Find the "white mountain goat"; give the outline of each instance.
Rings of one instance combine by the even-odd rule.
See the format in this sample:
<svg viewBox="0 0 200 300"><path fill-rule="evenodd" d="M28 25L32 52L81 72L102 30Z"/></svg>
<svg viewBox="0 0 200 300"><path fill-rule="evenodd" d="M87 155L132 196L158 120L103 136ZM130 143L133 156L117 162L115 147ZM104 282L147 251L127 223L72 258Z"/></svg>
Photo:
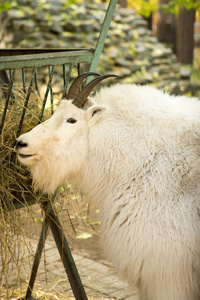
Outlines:
<svg viewBox="0 0 200 300"><path fill-rule="evenodd" d="M51 118L18 138L15 148L21 163L29 167L33 177L33 182L36 188L48 193L54 193L57 187L69 179L74 181L83 191L89 194L90 198L98 203L101 212L102 234L102 242L106 255L115 266L119 272L125 275L131 287L138 289L139 300L200 300L200 101L194 98L188 98L184 96L172 96L153 87L144 86L116 84L111 87L102 89L92 99L86 100L92 89L100 81L108 76L98 76L92 81L80 92L80 86L83 79L92 73L87 73L77 77L71 87L66 98L74 101L62 100L59 107Z"/></svg>

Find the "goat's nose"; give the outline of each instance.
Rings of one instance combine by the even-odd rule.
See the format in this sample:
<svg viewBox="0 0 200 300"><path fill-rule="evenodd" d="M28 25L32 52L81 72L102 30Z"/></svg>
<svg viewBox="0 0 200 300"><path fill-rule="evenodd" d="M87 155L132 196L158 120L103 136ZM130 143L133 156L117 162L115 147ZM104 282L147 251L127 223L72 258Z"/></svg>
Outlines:
<svg viewBox="0 0 200 300"><path fill-rule="evenodd" d="M19 141L17 140L16 139L15 150L19 150L20 148L27 147L28 144L20 140Z"/></svg>

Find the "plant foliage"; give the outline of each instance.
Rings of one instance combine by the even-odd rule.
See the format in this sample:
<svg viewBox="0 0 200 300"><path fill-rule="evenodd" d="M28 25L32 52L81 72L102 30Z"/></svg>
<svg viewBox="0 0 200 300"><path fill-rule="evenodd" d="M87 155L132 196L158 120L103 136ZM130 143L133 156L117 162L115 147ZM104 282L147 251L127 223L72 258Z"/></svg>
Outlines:
<svg viewBox="0 0 200 300"><path fill-rule="evenodd" d="M159 6L159 0L145 0L147 1L139 0L131 1L133 0L127 0L128 6L128 7L133 8L141 15L145 17L149 17L151 13L158 10ZM198 9L200 6L200 0L169 0L167 4L165 4L161 5L161 9L162 8L167 12L175 13L175 14L179 13L180 9L184 7L188 10L194 9Z"/></svg>
<svg viewBox="0 0 200 300"><path fill-rule="evenodd" d="M8 1L3 1L1 0L0 3L0 13L5 10L6 11L8 11L10 7L10 2Z"/></svg>

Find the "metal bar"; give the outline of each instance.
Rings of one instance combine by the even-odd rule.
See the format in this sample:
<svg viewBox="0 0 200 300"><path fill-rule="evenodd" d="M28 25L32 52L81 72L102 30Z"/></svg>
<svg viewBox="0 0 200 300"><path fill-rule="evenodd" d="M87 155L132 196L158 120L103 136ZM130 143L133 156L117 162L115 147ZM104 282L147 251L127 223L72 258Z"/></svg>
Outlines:
<svg viewBox="0 0 200 300"><path fill-rule="evenodd" d="M15 70L13 70L10 81L10 84L8 89L7 96L5 103L4 109L2 117L1 125L0 126L0 135L2 132L3 128L6 115L6 114L8 107L9 100L12 92L13 82L14 82Z"/></svg>
<svg viewBox="0 0 200 300"><path fill-rule="evenodd" d="M42 108L40 113L39 120L38 124L42 122L41 121L44 111L48 95L52 82L53 74L54 74L54 70L55 66L52 66L51 73L49 75L49 79L47 87L45 94L45 96L43 102Z"/></svg>
<svg viewBox="0 0 200 300"><path fill-rule="evenodd" d="M48 229L49 227L48 218L46 217L43 223L43 224L40 236L38 243L37 248L35 255L30 278L29 283L27 290L26 295L24 299L29 299L31 296L37 273L39 265L44 247L47 236Z"/></svg>
<svg viewBox="0 0 200 300"><path fill-rule="evenodd" d="M7 49L0 49L0 56L7 56L24 55L34 54L51 53L60 52L64 52L66 53L70 51L70 52L75 51L81 51L85 50L89 51L92 49L78 48L75 49L71 48L49 48L51 49L43 48L32 48L34 49L26 48L9 48L11 49L5 48Z"/></svg>
<svg viewBox="0 0 200 300"><path fill-rule="evenodd" d="M64 88L65 86L67 81L66 72L66 65L63 65L63 78ZM71 65L70 64L70 66L71 66Z"/></svg>
<svg viewBox="0 0 200 300"><path fill-rule="evenodd" d="M33 205L37 203L35 199L34 198L30 199L29 199L26 201L13 199L12 201L12 205L11 206L9 202L9 205L1 200L0 199L0 204L3 208L4 210L8 211L12 211L16 209L20 209L25 207Z"/></svg>
<svg viewBox="0 0 200 300"><path fill-rule="evenodd" d="M40 96L39 88L38 83L38 70L36 67L35 78L35 86L38 96Z"/></svg>
<svg viewBox="0 0 200 300"><path fill-rule="evenodd" d="M108 30L113 16L116 5L118 0L110 0L110 1L106 14L101 30L96 46L95 50L91 63L89 71L91 72L95 72L101 55L104 45L105 40L107 36ZM90 82L92 80L92 76L91 76L87 78L86 83L86 84Z"/></svg>
<svg viewBox="0 0 200 300"><path fill-rule="evenodd" d="M78 77L81 73L81 68L80 63L78 63L77 67L78 73Z"/></svg>
<svg viewBox="0 0 200 300"><path fill-rule="evenodd" d="M10 80L6 71L7 70L3 70L1 71L0 72L0 86L2 90L4 98L7 98L7 88L10 83ZM13 92L11 94L11 98L14 99L15 99L15 96Z"/></svg>
<svg viewBox="0 0 200 300"><path fill-rule="evenodd" d="M70 64L69 69L66 75L66 67L67 66L63 65L63 72L64 86L62 95L62 99L66 97L67 89L69 82L72 70L74 65L72 64Z"/></svg>
<svg viewBox="0 0 200 300"><path fill-rule="evenodd" d="M6 82L7 86L10 82L9 78L7 74L6 70L2 70L1 72L0 70L0 84L5 84Z"/></svg>
<svg viewBox="0 0 200 300"><path fill-rule="evenodd" d="M51 113L53 116L53 95L52 86L52 82L51 80L50 89L50 97L51 109ZM49 66L49 77L50 75L52 70L52 66Z"/></svg>
<svg viewBox="0 0 200 300"><path fill-rule="evenodd" d="M23 110L21 116L21 117L18 128L17 132L17 136L16 134L17 138L20 134L23 123L24 118L25 116L26 110L30 96L33 84L33 81L35 77L36 68L34 68L31 78L31 79L28 90L24 104Z"/></svg>
<svg viewBox="0 0 200 300"><path fill-rule="evenodd" d="M61 99L65 98L66 96L67 86L67 82L66 69L66 65L63 65L63 82L64 88L63 86L63 91ZM70 66L71 68L71 65Z"/></svg>
<svg viewBox="0 0 200 300"><path fill-rule="evenodd" d="M0 70L16 69L29 68L33 67L37 68L45 66L53 66L73 63L73 64L81 62L91 62L93 55L94 51L95 50L91 49L89 50L75 51L63 52L59 52L43 54L28 55L14 56L10 57L4 56L5 57L0 57Z"/></svg>
<svg viewBox="0 0 200 300"><path fill-rule="evenodd" d="M87 300L87 297L83 286L76 267L75 263L71 254L71 252L66 239L63 232L61 225L58 218L57 218L54 213L52 208L49 214L49 222L52 233L58 249L66 272L73 292L76 299L77 300Z"/></svg>
<svg viewBox="0 0 200 300"><path fill-rule="evenodd" d="M23 67L22 72L22 77L23 87L23 91L26 95L26 85L25 74L25 70Z"/></svg>

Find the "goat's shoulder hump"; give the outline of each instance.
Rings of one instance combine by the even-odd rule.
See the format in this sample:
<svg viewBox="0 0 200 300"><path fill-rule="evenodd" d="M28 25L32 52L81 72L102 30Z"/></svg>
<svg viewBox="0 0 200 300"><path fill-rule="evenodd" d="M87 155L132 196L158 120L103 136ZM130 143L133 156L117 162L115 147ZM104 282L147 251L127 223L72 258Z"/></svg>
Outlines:
<svg viewBox="0 0 200 300"><path fill-rule="evenodd" d="M144 86L133 84L116 84L109 87L103 88L98 93L95 98L95 102L106 105L121 108L126 107L133 108L135 110L138 108L142 108L146 110L160 111L172 112L176 114L176 112L179 114L196 115L200 114L200 102L197 98L191 97L170 95L170 94L155 87L146 85Z"/></svg>

